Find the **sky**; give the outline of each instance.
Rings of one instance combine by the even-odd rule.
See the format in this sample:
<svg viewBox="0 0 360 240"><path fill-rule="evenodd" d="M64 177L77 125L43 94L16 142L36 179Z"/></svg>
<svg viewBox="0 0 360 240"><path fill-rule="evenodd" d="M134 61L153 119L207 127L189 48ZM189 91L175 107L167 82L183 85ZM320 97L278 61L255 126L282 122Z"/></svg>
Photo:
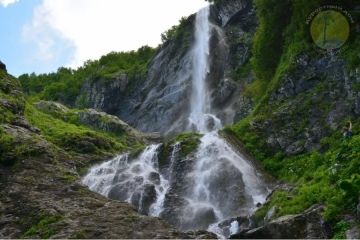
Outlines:
<svg viewBox="0 0 360 240"><path fill-rule="evenodd" d="M8 72L13 75L18 76L24 73L46 73L55 71L62 66L75 68L82 65L85 60L96 59L112 51L124 51L135 50L142 46L147 45L154 47L161 43L161 34L172 26L178 24L180 18L196 12L208 3L203 0L0 0L0 60L6 64Z"/></svg>

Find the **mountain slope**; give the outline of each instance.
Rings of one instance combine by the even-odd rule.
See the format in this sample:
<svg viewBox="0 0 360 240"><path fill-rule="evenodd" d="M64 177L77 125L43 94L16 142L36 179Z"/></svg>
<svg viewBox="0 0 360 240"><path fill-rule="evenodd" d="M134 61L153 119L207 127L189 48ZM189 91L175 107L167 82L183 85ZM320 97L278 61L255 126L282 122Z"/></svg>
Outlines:
<svg viewBox="0 0 360 240"><path fill-rule="evenodd" d="M68 120L63 111L66 107L53 103L43 103L35 105L26 101L20 87L18 80L7 74L5 70L0 70L0 107L1 111L0 134L0 237L5 238L178 238L208 237L207 233L190 233L186 234L178 232L162 220L141 215L129 204L111 200L92 192L80 184L80 176L89 165L108 159L120 151L137 151L143 147L146 141L145 137L126 125L115 125L119 122L98 120L100 125L79 122L82 118L74 120L75 111L67 114ZM106 128L99 130L99 126L116 126L123 131L111 133L106 132ZM90 110L92 119L99 113ZM42 112L37 109L45 109L47 113Z"/></svg>

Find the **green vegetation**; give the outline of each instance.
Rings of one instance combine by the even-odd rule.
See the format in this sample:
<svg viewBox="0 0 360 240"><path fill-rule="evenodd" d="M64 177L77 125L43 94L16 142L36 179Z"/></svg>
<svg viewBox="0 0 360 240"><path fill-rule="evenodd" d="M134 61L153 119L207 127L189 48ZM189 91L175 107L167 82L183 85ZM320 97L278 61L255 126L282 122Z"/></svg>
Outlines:
<svg viewBox="0 0 360 240"><path fill-rule="evenodd" d="M314 51L310 33L310 26L306 24L306 20L310 13L328 1L318 0L304 1L300 0L280 1L255 0L255 5L259 19L259 23L253 44L253 55L251 61L251 67L256 77L255 81L245 86L245 95L256 101L255 109L250 116L235 124L224 129L225 133L234 135L241 140L248 152L262 163L265 169L270 172L277 178L293 185L294 189L289 192L283 191L278 191L274 193L270 201L255 214L262 220L270 208L276 207L275 217L290 214L300 213L315 203L325 204L326 208L324 217L336 226L335 233L338 237L343 236L345 227L341 223L335 224L341 219L341 215L347 213L356 214L356 206L360 192L360 178L358 170L360 169L360 121L354 121L354 137L344 140L340 131L326 129L328 137L322 139L320 151L308 152L293 156L286 156L284 152L275 150L268 147L264 130L256 125L269 121L272 129L282 130L287 128L293 130L294 138L304 132L309 125L308 119L309 111L313 106L317 106L316 110L322 115L319 124L323 124L327 115L334 107L330 101L324 101L323 93L332 86L325 82L321 82L308 92L299 94L288 101L269 102L270 95L282 82L285 74L291 74L295 69L296 64L294 60L300 53L305 53L310 57L316 57L318 53ZM360 44L358 36L352 36L344 46L343 56L347 61L349 68L353 70L360 65L359 54ZM340 5L351 9L353 2L349 1L337 1ZM238 72L243 78L249 71L245 66L244 73ZM274 12L272 6L276 6ZM346 125L344 120L341 124Z"/></svg>
<svg viewBox="0 0 360 240"><path fill-rule="evenodd" d="M25 233L23 237L27 237L26 238L35 236L39 236L40 238L47 239L56 234L57 230L53 225L54 224L62 220L62 216L58 215L54 215L52 216L42 216L39 221L28 230Z"/></svg>
<svg viewBox="0 0 360 240"><path fill-rule="evenodd" d="M182 133L174 137L165 143L162 147L158 157L160 166L166 165L168 163L168 159L172 152L173 147L176 143L180 143L180 148L179 157L181 158L185 158L190 154L194 152L198 147L200 143L200 139L202 135L198 133L189 132L187 133Z"/></svg>
<svg viewBox="0 0 360 240"><path fill-rule="evenodd" d="M34 74L25 74L20 76L19 79L25 92L30 95L37 95L40 99L58 101L70 105L75 105L76 101L78 106L85 105L79 94L85 80L92 81L99 80L108 81L120 74L127 74L130 81L134 81L142 76L146 73L148 65L154 55L156 50L145 45L136 51L124 52L112 52L102 57L98 60L88 61L81 67L76 70L74 70L67 68L59 68L56 73L42 74L38 75Z"/></svg>
<svg viewBox="0 0 360 240"><path fill-rule="evenodd" d="M342 220L337 223L336 224L334 230L334 236L331 238L336 239L346 239L345 231L349 229L350 225L349 223L343 220Z"/></svg>
<svg viewBox="0 0 360 240"><path fill-rule="evenodd" d="M268 149L264 140L255 132L249 126L248 119L224 130L229 133L234 134L243 142L246 149L254 156L261 161L265 169L270 172L279 179L295 184L296 188L290 192L275 192L271 202L257 214L263 217L269 209L275 205L277 209L276 216L299 213L316 203L322 203L326 205L325 218L331 221L336 221L340 215L346 212L350 212L355 213L357 201L360 194L360 176L358 172L360 168L360 135L358 135L360 126L360 122L354 123L354 130L355 136L349 139L343 139L340 132L335 132L329 137L322 139L322 149L327 148L325 152L312 152L294 156L285 156L282 152L274 153Z"/></svg>
<svg viewBox="0 0 360 240"><path fill-rule="evenodd" d="M1 98L0 105L0 123L6 123L11 122L15 119L15 115L19 112L21 113L24 108L24 100L22 94L19 90L20 86L19 82L13 77L9 75L4 71L0 70L0 100Z"/></svg>
<svg viewBox="0 0 360 240"><path fill-rule="evenodd" d="M264 81L270 81L275 71L282 53L283 39L283 32L288 23L291 16L291 2L287 0L282 1L272 0L255 0L254 3L259 21L259 25L256 31L253 43L253 48L252 50L253 56L251 60L253 68L258 78Z"/></svg>
<svg viewBox="0 0 360 240"><path fill-rule="evenodd" d="M193 21L195 17L195 15L191 15L188 17L182 17L178 25L174 25L168 30L161 34L161 38L164 46L171 42L175 46L169 49L172 51L169 54L169 58L171 59L177 56L183 56L187 51L193 39L192 40L193 34Z"/></svg>
<svg viewBox="0 0 360 240"><path fill-rule="evenodd" d="M181 147L180 154L181 157L185 157L196 150L200 143L201 134L189 132L190 133L182 133L175 137L171 142L173 144L179 142Z"/></svg>
<svg viewBox="0 0 360 240"><path fill-rule="evenodd" d="M64 121L39 111L35 107L28 103L26 106L25 115L29 122L34 126L38 127L41 131L41 132L47 140L68 151L72 151L80 153L120 152L128 149L126 135L122 136L118 136L108 133L92 130L87 127Z"/></svg>
<svg viewBox="0 0 360 240"><path fill-rule="evenodd" d="M6 166L10 166L14 164L16 160L16 158L15 157L10 155L9 153L11 152L14 145L14 141L11 135L7 134L0 126L0 165Z"/></svg>

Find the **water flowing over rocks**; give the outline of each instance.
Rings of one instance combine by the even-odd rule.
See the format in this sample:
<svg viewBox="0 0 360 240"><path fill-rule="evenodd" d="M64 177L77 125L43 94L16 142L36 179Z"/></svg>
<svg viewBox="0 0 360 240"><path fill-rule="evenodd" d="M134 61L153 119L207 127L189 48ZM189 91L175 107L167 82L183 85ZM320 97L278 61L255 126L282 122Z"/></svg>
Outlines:
<svg viewBox="0 0 360 240"><path fill-rule="evenodd" d="M160 127L181 130L187 130L202 133L200 145L190 153L181 156L181 142L175 143L172 147L171 157L168 164L159 164L159 153L162 145L149 145L138 157L130 158L126 154L92 168L84 178L82 182L91 189L108 197L132 203L141 213L162 217L170 223L182 230L210 230L219 223L239 215L247 215L256 209L257 205L264 202L271 186L262 179L262 174L245 157L233 149L217 132L222 126L222 118L218 119L216 107L213 107L213 89L218 83L222 88L224 97L228 97L237 88L236 84L222 78L224 71L218 68L215 72L214 55L219 48L226 49L226 45L223 41L224 36L222 31L210 21L210 7L206 7L198 12L195 18L194 44L185 55L187 63L179 68L182 78L176 78L174 84L182 84L186 81L192 81L185 87L191 96L186 111L179 111L181 124L176 123L169 127L166 123ZM147 99L153 104L159 93L149 89ZM155 130L161 130L156 127L156 118L150 123L155 124ZM221 229L216 233L225 236ZM158 100L154 108L160 106ZM166 98L167 103L172 102ZM157 112L156 116L162 115Z"/></svg>
<svg viewBox="0 0 360 240"><path fill-rule="evenodd" d="M0 123L0 138L7 136L11 139L13 146L3 153L4 145L0 145L0 157L1 161L0 170L0 237L5 239L34 238L42 239L51 237L64 239L75 238L93 239L152 238L158 239L173 238L215 238L215 235L204 231L194 231L186 233L180 232L158 218L149 217L139 214L130 204L111 200L91 191L80 183L79 170L95 163L111 158L111 154L96 153L78 154L66 151L45 138L40 131L24 119L25 101L19 82L13 77L6 74L0 77L0 89L1 93L0 100L12 97L17 100L10 105L0 105L5 112L14 114L13 118L4 123ZM152 180L156 182L156 177L152 176Z"/></svg>
<svg viewBox="0 0 360 240"><path fill-rule="evenodd" d="M189 123L188 117L192 99L192 85L194 81L193 66L193 56L195 38L196 16L192 15L182 24L182 32L186 33L164 43L158 50L150 64L146 74L137 76L130 81L129 77L121 73L117 73L107 79L97 78L86 80L74 105L90 108L116 115L127 123L143 132L159 132L163 135L172 135L188 129ZM250 100L244 97L240 98L243 87L241 83L236 82L227 74L236 68L245 64L250 59L251 45L251 40L257 24L251 1L243 0L239 1L227 1L219 5L210 5L210 26L208 40L210 52L206 59L209 63L207 77L207 85L212 111L225 125L245 117L253 107ZM252 76L247 80L252 82Z"/></svg>

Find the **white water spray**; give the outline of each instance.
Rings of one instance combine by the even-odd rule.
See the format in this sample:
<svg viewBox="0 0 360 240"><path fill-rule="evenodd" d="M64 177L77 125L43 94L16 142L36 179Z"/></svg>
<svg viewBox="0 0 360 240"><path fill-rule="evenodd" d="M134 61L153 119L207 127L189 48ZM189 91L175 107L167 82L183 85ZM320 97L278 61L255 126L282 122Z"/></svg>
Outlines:
<svg viewBox="0 0 360 240"><path fill-rule="evenodd" d="M202 209L197 207L202 205L207 207L208 215L214 218L213 222L223 220L241 214L249 214L257 203L263 203L267 194L267 189L253 166L241 156L232 149L230 145L218 135L217 130L222 127L221 121L216 116L211 113L211 109L210 100L207 83L207 76L209 72L209 42L212 30L209 20L209 6L199 11L196 18L195 31L195 44L193 50L193 89L191 101L191 111L189 119L192 128L204 134L201 139L201 143L196 154L196 163L194 169L187 176L193 180L193 187L187 197L189 203L188 207L183 210L184 214L183 218L191 223L195 218L198 222L198 214L203 214ZM196 222L191 224L197 226Z"/></svg>
<svg viewBox="0 0 360 240"><path fill-rule="evenodd" d="M87 175L83 178L82 182L92 190L110 198L129 202L136 206L140 212L156 216L160 214L167 189L169 188L169 183L159 172L157 153L159 145L150 145L141 153L139 157L128 163L128 154L119 155L118 157L92 168Z"/></svg>
<svg viewBox="0 0 360 240"><path fill-rule="evenodd" d="M206 79L209 72L209 49L210 27L208 17L209 19L209 7L201 9L196 15L195 30L195 42L194 46L192 50L193 59L192 80L192 92L193 90L191 101L191 111L189 119L190 125L191 128L195 127L196 131L203 132L208 131L206 121L210 116L206 115L209 111L209 98L206 83Z"/></svg>
<svg viewBox="0 0 360 240"><path fill-rule="evenodd" d="M108 197L129 202L136 206L140 212L154 216L160 216L166 210L170 213L169 217L180 219L174 223L179 228L186 230L191 229L207 229L221 235L222 230L217 223L239 215L248 215L255 207L257 203L263 203L268 192L265 184L262 180L261 176L247 160L233 149L224 139L220 137L217 131L222 128L222 123L211 111L210 96L207 84L207 79L209 72L209 56L210 52L209 45L212 27L209 21L209 6L197 12L195 27L195 43L191 50L192 62L192 92L189 119L190 125L189 129L203 134L191 169L185 168L183 158L180 168L176 168L177 162L177 154L181 149L181 143L174 144L167 171L160 173L157 154L160 145L150 145L136 159L129 159L128 154L120 155L112 160L92 168L82 181L91 189ZM183 185L176 184L179 179L175 177L175 168L188 171L181 176L187 181L181 181ZM180 204L171 209L164 209L165 201L169 198L168 203ZM238 225L231 223L231 232L235 233L238 229ZM169 191L171 196L166 197Z"/></svg>

